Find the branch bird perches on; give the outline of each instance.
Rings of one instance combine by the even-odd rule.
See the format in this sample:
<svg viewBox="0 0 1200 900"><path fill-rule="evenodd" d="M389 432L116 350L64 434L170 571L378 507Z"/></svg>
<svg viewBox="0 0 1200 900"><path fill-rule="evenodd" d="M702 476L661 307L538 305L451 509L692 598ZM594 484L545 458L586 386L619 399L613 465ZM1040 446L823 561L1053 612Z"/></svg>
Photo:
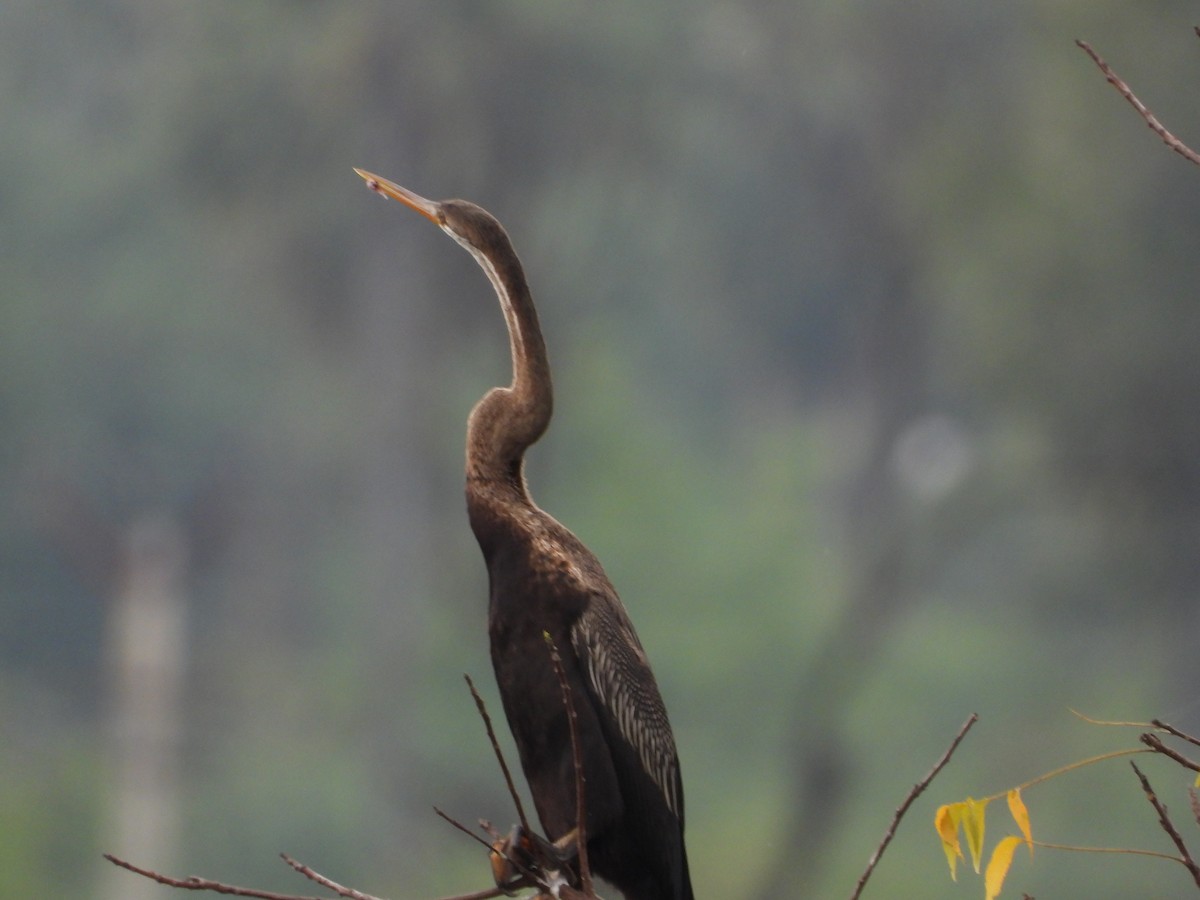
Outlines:
<svg viewBox="0 0 1200 900"><path fill-rule="evenodd" d="M560 900L600 900L591 887L585 859L581 858L581 876L584 887L577 890L563 883L557 869L559 861L538 856L539 849L549 843L530 831L531 839L528 851L520 858L507 859L517 876L504 885L441 899L444 900L483 900L508 895L521 888L536 888L541 896L555 895ZM104 858L115 865L168 887L264 900L323 900L319 897L281 893L236 885L198 876L175 877L142 867L110 853L103 853ZM486 706L469 676L464 676L482 721L520 820L524 822L522 805L494 731ZM280 857L298 873L346 900L381 900L383 899L340 884L282 852ZM482 845L491 854L495 871L497 856L507 855L508 847L485 821L480 824L493 840L489 843L463 824L435 806L433 811L451 825ZM570 689L563 674L559 679L565 708L570 709ZM581 797L585 789L577 757L575 778L577 792ZM557 652L551 644L549 651L553 657Z"/></svg>

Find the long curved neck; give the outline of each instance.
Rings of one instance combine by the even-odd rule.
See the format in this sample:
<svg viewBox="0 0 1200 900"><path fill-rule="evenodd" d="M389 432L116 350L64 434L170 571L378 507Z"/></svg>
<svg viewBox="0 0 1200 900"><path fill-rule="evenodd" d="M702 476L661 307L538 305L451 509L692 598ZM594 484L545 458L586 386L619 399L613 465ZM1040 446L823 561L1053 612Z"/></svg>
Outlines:
<svg viewBox="0 0 1200 900"><path fill-rule="evenodd" d="M509 387L494 388L485 395L473 409L468 420L466 465L468 481L482 481L513 486L521 497L528 499L522 472L524 453L547 429L552 413L552 391L550 371L536 310L519 260L506 240L490 255L464 243L488 276L497 294L508 327L513 365L513 380Z"/></svg>

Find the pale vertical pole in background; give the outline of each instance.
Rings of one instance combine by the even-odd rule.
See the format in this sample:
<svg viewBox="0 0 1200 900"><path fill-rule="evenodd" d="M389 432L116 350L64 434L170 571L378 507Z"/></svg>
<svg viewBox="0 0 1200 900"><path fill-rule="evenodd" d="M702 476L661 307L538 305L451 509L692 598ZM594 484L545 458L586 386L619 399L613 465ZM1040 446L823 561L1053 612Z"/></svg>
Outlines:
<svg viewBox="0 0 1200 900"><path fill-rule="evenodd" d="M137 864L171 873L179 850L179 756L182 740L182 692L187 659L185 581L186 557L184 537L175 522L166 516L144 516L128 529L123 542L121 568L113 586L114 595L105 638L105 670L107 682L108 732L112 776L108 822L102 837L104 849ZM99 896L105 900L149 900L161 896L162 887L105 863L107 873L101 882Z"/></svg>

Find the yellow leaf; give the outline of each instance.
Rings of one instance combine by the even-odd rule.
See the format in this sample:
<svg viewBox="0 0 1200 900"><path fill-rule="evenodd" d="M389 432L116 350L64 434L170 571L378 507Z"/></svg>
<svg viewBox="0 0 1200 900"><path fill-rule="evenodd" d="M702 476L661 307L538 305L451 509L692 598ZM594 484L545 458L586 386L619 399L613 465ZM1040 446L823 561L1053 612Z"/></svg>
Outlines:
<svg viewBox="0 0 1200 900"><path fill-rule="evenodd" d="M1022 799L1018 787L1008 791L1007 798L1010 811L1023 836L1032 858L1033 852L1033 847L1030 821L1028 811Z"/></svg>
<svg viewBox="0 0 1200 900"><path fill-rule="evenodd" d="M972 798L968 797L965 803L963 819L963 830L972 859L975 872L979 874L985 830L985 812L989 800L976 801Z"/></svg>
<svg viewBox="0 0 1200 900"><path fill-rule="evenodd" d="M958 837L958 830L964 806L963 802L940 806L935 815L935 827L941 840L951 873L952 880L956 880L956 870L957 860L963 856Z"/></svg>
<svg viewBox="0 0 1200 900"><path fill-rule="evenodd" d="M999 894L1011 864L1015 849L1023 840L1016 836L1008 836L1001 840L994 849L991 859L988 864L985 875L985 884L986 900L994 900Z"/></svg>

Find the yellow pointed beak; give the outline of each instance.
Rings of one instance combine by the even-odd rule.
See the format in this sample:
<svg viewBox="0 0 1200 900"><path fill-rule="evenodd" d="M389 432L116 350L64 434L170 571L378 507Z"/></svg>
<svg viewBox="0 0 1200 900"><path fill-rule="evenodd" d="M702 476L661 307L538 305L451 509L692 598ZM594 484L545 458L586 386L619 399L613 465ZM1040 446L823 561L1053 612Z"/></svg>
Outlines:
<svg viewBox="0 0 1200 900"><path fill-rule="evenodd" d="M441 226L440 211L440 205L435 201L431 201L388 180L359 168L354 168L355 172L366 181L368 187L375 192L398 201L413 209L424 216L437 225Z"/></svg>

